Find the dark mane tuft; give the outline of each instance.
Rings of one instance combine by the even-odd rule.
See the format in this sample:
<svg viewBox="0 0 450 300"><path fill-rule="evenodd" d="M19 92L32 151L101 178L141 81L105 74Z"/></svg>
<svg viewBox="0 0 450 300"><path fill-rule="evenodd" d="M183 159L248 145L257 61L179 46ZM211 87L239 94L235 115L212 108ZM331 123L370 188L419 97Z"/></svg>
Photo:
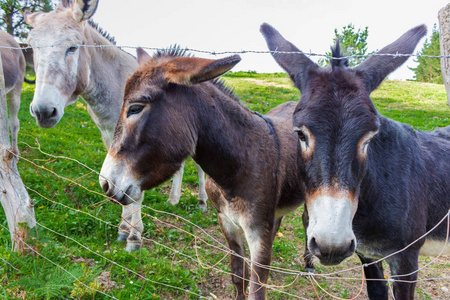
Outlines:
<svg viewBox="0 0 450 300"><path fill-rule="evenodd" d="M234 100L246 108L241 102L239 98L235 95L234 90L234 89L227 86L224 80L219 77L219 78L214 79L213 78L212 83L222 91L227 94Z"/></svg>
<svg viewBox="0 0 450 300"><path fill-rule="evenodd" d="M109 34L109 33L104 30L96 23L90 19L88 22L90 26L96 30L104 37L114 45L116 45L116 42L114 37Z"/></svg>
<svg viewBox="0 0 450 300"><path fill-rule="evenodd" d="M192 54L188 52L187 48L182 48L178 45L176 44L168 47L168 48L156 50L158 51L152 56L157 59L160 58L166 58L185 57L190 57L194 56Z"/></svg>
<svg viewBox="0 0 450 300"><path fill-rule="evenodd" d="M333 69L339 67L344 67L344 68L349 66L349 63L348 58L342 58L343 56L341 52L339 40L336 40L336 43L334 47L331 47L332 57L330 60L330 63Z"/></svg>

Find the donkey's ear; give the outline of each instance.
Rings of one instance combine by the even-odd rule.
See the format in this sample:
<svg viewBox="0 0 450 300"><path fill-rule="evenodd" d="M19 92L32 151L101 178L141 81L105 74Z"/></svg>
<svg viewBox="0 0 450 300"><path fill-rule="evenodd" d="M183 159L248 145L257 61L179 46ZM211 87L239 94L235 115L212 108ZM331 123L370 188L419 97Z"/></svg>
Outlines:
<svg viewBox="0 0 450 300"><path fill-rule="evenodd" d="M98 4L98 0L75 0L72 5L72 14L74 19L79 22L85 21L91 18L94 14L97 8Z"/></svg>
<svg viewBox="0 0 450 300"><path fill-rule="evenodd" d="M138 47L136 51L137 53L137 57L138 63L139 65L143 65L150 61L152 58L143 48L139 47Z"/></svg>
<svg viewBox="0 0 450 300"><path fill-rule="evenodd" d="M309 71L313 69L317 69L318 65L316 64L305 55L295 46L284 38L276 29L267 23L263 23L260 28L260 31L266 40L268 48L272 53L272 55L277 63L287 72L298 88L301 90L305 87ZM295 53L277 53L279 52L297 52Z"/></svg>
<svg viewBox="0 0 450 300"><path fill-rule="evenodd" d="M395 70L405 62L413 52L421 38L425 36L427 32L427 29L425 25L420 25L409 30L394 42L383 48L372 56L367 59L362 63L354 68L357 72L361 72L361 75L369 92L375 90L388 75ZM394 56L398 54L401 56Z"/></svg>
<svg viewBox="0 0 450 300"><path fill-rule="evenodd" d="M165 79L170 83L174 83L182 85L191 85L213 79L223 74L228 71L238 63L242 59L238 54L221 59L215 60L191 57L179 57L168 61L165 67Z"/></svg>
<svg viewBox="0 0 450 300"><path fill-rule="evenodd" d="M23 13L24 22L29 25L33 27L36 25L38 18L44 14L43 12L39 12L31 13L27 8Z"/></svg>

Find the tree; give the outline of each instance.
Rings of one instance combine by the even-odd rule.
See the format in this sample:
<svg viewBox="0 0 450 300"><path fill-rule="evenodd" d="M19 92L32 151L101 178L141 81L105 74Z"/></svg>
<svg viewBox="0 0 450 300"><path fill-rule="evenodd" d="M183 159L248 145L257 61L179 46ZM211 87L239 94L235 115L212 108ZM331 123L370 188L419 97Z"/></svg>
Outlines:
<svg viewBox="0 0 450 300"><path fill-rule="evenodd" d="M344 56L358 55L367 55L367 47L368 29L367 25L362 31L360 27L356 32L354 25L350 23L349 25L343 27L343 28L340 34L336 28L334 32L335 32L334 45L338 39L340 43L341 50ZM355 66L359 64L366 59L366 56L356 57L349 58L349 66ZM328 65L328 60L324 59L319 59L319 65L324 66ZM331 52L325 54L328 56L331 56Z"/></svg>
<svg viewBox="0 0 450 300"><path fill-rule="evenodd" d="M55 0L0 0L0 28L10 34L23 40L26 39L27 35L29 31L29 27L23 21L23 11L28 8L31 12L40 11L44 11L46 12L52 10L55 6Z"/></svg>
<svg viewBox="0 0 450 300"><path fill-rule="evenodd" d="M413 68L409 68L415 73L414 78L415 80L423 82L436 83L442 84L443 82L440 59L429 57L419 57L414 61L418 63L417 67ZM433 31L430 40L426 39L422 49L417 55L440 56L440 42L439 31L434 24Z"/></svg>

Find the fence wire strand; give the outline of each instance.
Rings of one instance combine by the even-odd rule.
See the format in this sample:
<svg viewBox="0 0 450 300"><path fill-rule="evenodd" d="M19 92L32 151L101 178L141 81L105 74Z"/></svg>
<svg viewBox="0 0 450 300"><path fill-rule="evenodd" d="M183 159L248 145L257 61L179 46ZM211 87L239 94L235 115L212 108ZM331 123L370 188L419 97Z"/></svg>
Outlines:
<svg viewBox="0 0 450 300"><path fill-rule="evenodd" d="M417 57L432 58L445 58L450 59L450 55L426 55L422 54L382 53L375 53L360 55L348 55L337 58L321 53L297 51L280 51L276 50L272 51L268 50L242 50L220 51L213 51L196 49L194 48L184 47L183 49L189 52L194 53L208 54L213 56L222 55L247 54L301 54L312 57L320 57L328 59L338 59L342 60L345 59L369 57L373 56L388 57L412 57L419 58ZM72 44L70 45L63 44L59 45L45 45L21 47L0 46L0 50L3 49L18 50L56 48L83 47L81 48L97 48L101 49L105 48L132 49L136 50L136 49L140 48L151 51L162 51L168 49L163 47L158 47L142 46L142 47L123 45L112 45L114 44L102 45Z"/></svg>

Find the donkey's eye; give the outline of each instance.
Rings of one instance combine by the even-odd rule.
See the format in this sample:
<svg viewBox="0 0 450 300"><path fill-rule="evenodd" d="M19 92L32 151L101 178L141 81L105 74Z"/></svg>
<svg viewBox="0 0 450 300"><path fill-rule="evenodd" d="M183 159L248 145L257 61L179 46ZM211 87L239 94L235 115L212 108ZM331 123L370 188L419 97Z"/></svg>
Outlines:
<svg viewBox="0 0 450 300"><path fill-rule="evenodd" d="M373 138L378 132L379 131L371 131L367 133L361 138L360 143L359 150L362 157L367 155L368 147L370 144Z"/></svg>
<svg viewBox="0 0 450 300"><path fill-rule="evenodd" d="M303 131L299 130L298 132L297 130L298 137L300 141L305 142L306 142L306 137Z"/></svg>
<svg viewBox="0 0 450 300"><path fill-rule="evenodd" d="M294 127L294 132L297 133L298 138L300 147L302 152L302 156L305 158L311 156L314 150L315 142L314 136L306 126L302 126L298 127Z"/></svg>
<svg viewBox="0 0 450 300"><path fill-rule="evenodd" d="M66 51L66 55L74 53L78 48L78 46L72 45L74 46L70 46Z"/></svg>
<svg viewBox="0 0 450 300"><path fill-rule="evenodd" d="M136 105L131 105L128 110L127 114L127 118L128 117L132 115L139 114L144 108L144 106L143 105L139 105L135 104Z"/></svg>

